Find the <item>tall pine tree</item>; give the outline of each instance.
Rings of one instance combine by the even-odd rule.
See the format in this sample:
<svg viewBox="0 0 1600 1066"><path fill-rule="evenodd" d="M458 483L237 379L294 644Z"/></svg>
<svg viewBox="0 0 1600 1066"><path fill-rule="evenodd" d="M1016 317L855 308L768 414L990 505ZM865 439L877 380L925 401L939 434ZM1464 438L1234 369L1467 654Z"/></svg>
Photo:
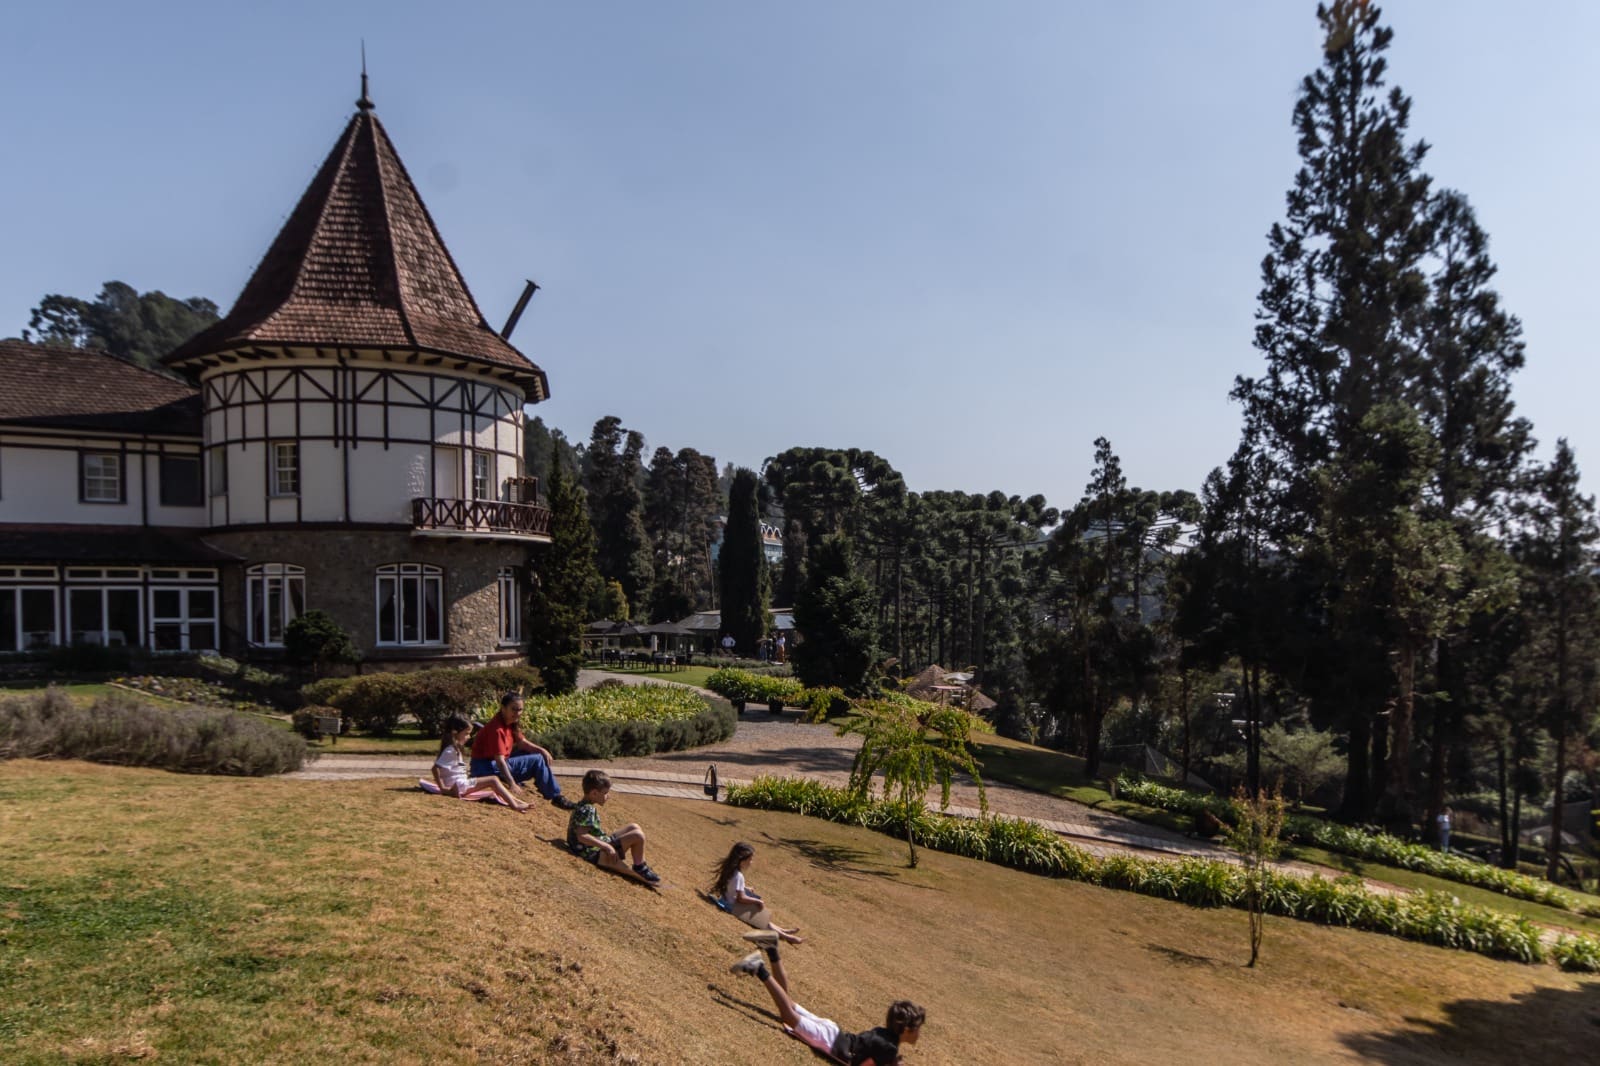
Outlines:
<svg viewBox="0 0 1600 1066"><path fill-rule="evenodd" d="M573 689L583 660L581 641L587 606L602 582L595 565L594 539L581 489L558 458L552 454L547 491L551 513L551 544L543 548L532 564L527 631L530 662L541 669L547 691L559 694Z"/></svg>
<svg viewBox="0 0 1600 1066"><path fill-rule="evenodd" d="M728 517L718 561L721 592L721 620L723 630L733 636L738 652L753 657L759 641L768 633L770 582L763 550L760 523L759 479L753 471L740 467L734 475L730 490Z"/></svg>

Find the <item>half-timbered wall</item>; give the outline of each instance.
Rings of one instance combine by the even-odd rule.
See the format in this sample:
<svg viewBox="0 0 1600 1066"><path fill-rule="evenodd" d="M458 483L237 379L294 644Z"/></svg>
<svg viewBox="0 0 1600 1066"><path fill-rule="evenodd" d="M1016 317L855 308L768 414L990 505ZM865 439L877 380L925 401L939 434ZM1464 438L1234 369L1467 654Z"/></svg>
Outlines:
<svg viewBox="0 0 1600 1066"><path fill-rule="evenodd" d="M276 523L410 523L413 497L473 498L475 468L484 473L485 499L506 500L506 481L522 473L523 394L517 386L470 371L411 369L363 359L290 361L283 359L264 364L237 364L208 372L203 379L210 525L220 527ZM273 495L274 444L298 444L299 485L294 495Z"/></svg>
<svg viewBox="0 0 1600 1066"><path fill-rule="evenodd" d="M200 449L193 439L64 432L13 428L0 431L0 523L25 523L195 527L207 524L203 494L187 505L175 506L163 502L162 457L192 463L200 459ZM116 491L111 498L84 499L83 464L85 455L109 459L117 477ZM173 484L168 483L166 499L176 498ZM97 478L97 487L110 483Z"/></svg>

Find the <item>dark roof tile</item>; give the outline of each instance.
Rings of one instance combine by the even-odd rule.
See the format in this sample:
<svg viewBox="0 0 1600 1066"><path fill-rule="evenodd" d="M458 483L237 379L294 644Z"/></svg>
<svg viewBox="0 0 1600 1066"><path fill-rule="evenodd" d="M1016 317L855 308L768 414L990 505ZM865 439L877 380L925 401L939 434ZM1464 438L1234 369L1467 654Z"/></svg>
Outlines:
<svg viewBox="0 0 1600 1066"><path fill-rule="evenodd" d="M492 329L482 315L379 120L363 108L351 120L226 317L173 352L165 360L170 366L237 348L259 345L384 347L432 351L519 371L532 401L549 397L545 373Z"/></svg>
<svg viewBox="0 0 1600 1066"><path fill-rule="evenodd" d="M196 387L166 372L144 368L103 352L0 341L0 423L7 424L139 433L157 433L199 437L201 433L201 403Z"/></svg>

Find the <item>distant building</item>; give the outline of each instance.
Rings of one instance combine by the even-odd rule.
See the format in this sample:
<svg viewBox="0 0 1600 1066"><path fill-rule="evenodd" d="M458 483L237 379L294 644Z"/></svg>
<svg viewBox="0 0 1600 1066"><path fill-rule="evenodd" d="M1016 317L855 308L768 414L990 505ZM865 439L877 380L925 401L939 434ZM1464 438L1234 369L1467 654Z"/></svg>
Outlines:
<svg viewBox="0 0 1600 1066"><path fill-rule="evenodd" d="M782 564L783 550L783 534L779 527L766 523L760 523L763 554L769 565L778 566ZM727 520L726 515L718 515L717 520L717 534L710 548L711 559L714 563L719 557Z"/></svg>
<svg viewBox="0 0 1600 1066"><path fill-rule="evenodd" d="M521 658L522 572L535 545L549 542L549 518L523 468L523 406L549 398L546 374L486 323L364 92L355 113L226 317L164 358L165 372L137 368L105 354L0 344L0 655L76 643L273 657L287 625L308 608L325 609L350 633L370 664L399 666Z"/></svg>

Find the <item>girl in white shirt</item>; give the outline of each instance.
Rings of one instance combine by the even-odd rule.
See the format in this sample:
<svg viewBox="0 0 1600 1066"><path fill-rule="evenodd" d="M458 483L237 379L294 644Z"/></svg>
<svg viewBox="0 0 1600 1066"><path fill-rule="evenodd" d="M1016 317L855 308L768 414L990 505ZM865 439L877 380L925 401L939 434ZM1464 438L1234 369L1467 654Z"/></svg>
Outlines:
<svg viewBox="0 0 1600 1066"><path fill-rule="evenodd" d="M787 984L777 950L778 939L793 944L803 943L798 928L783 928L775 922L761 897L748 888L745 877L753 860L754 849L749 843L739 842L733 845L728 854L716 868L711 894L730 912L757 930L771 930L766 936L770 943L766 950L772 965L772 974L786 990ZM757 939L757 934L751 933L746 938Z"/></svg>
<svg viewBox="0 0 1600 1066"><path fill-rule="evenodd" d="M472 777L469 772L469 765L465 745L471 733L470 721L458 715L452 715L447 720L441 749L432 767L433 776L442 794L460 797L476 789L489 788L505 803L520 813L528 811L530 804L516 797L497 776Z"/></svg>

